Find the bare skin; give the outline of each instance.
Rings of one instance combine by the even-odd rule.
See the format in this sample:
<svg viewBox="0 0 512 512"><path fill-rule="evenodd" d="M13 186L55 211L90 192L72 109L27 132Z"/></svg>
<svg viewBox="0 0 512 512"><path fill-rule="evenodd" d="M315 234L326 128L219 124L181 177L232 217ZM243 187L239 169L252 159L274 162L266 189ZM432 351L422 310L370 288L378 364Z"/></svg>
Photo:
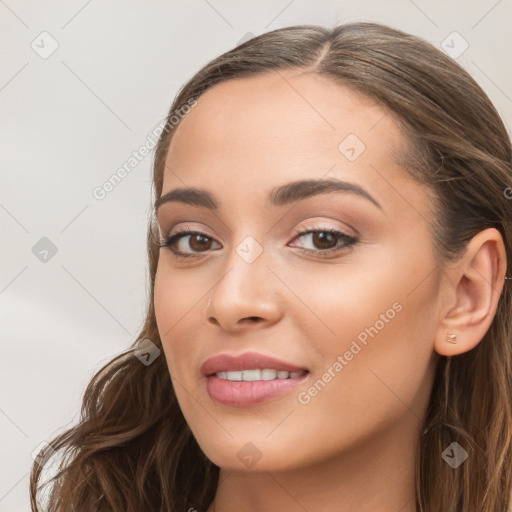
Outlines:
<svg viewBox="0 0 512 512"><path fill-rule="evenodd" d="M208 234L207 243L193 235L182 237L175 248L199 257L178 260L167 247L161 249L155 284L155 312L169 370L183 414L204 454L221 468L219 488L208 512L267 512L271 510L337 512L416 512L414 474L416 445L429 398L437 358L469 351L480 342L494 317L506 269L505 247L497 229L482 230L469 244L467 253L458 263L442 269L434 256L426 221L432 217L426 188L411 179L396 163L396 153L407 143L392 115L376 103L326 79L296 70L281 71L227 82L208 90L178 126L169 150L162 194L177 188L196 187L208 190L219 201L219 211L180 203L162 204L157 215L162 236L198 229ZM264 403L244 407L220 405L209 396L200 366L205 360L220 353L239 354L249 351L270 355L309 369L308 379L292 391ZM348 191L317 195L282 206L269 206L266 195L275 187L301 179L337 179L354 183L365 189L381 206ZM348 248L342 239L296 235L297 229L335 229L358 240ZM236 250L249 235L257 241L263 252L249 264ZM376 330L350 359L345 355L372 325ZM366 147L361 153L356 138L340 151L339 144L353 133ZM260 459L249 465L240 455L244 449ZM446 343L446 332L457 333L458 344ZM345 362L339 372L332 368L340 355ZM319 379L325 384L318 392L309 391ZM339 250L322 257L329 246Z"/></svg>

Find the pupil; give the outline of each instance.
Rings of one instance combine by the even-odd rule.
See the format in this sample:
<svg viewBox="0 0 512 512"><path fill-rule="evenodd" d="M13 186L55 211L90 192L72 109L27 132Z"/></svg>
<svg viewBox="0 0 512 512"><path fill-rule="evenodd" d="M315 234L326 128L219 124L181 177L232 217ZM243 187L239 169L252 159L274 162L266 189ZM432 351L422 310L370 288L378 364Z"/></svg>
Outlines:
<svg viewBox="0 0 512 512"><path fill-rule="evenodd" d="M314 233L314 239L315 245L319 238L320 239L319 245L322 246L322 244L325 244L327 238L327 243L328 247L326 248L329 248L333 245L329 246L329 241L332 242L334 238L335 242L335 238L333 233L325 232L321 232L317 233ZM321 247L324 248L326 247Z"/></svg>
<svg viewBox="0 0 512 512"><path fill-rule="evenodd" d="M202 235L195 235L193 236L192 236L189 243L191 247L195 250L203 248L208 245L208 238ZM199 241L198 245L196 242Z"/></svg>

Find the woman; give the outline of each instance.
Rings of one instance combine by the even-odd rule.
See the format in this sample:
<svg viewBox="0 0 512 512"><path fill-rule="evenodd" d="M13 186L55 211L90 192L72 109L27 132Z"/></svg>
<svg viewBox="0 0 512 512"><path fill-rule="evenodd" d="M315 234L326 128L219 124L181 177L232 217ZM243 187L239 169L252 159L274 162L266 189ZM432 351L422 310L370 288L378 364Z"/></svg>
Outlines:
<svg viewBox="0 0 512 512"><path fill-rule="evenodd" d="M155 215L147 231L151 286L146 322L131 350L117 357L98 372L85 391L81 423L50 442L31 474L32 511L37 511L36 492L42 466L53 451L65 448L68 455L52 486L49 510L160 511L338 511L369 510L493 512L508 510L511 495L512 291L505 275L512 253L512 148L503 123L485 93L459 65L421 39L376 23L353 23L330 29L313 26L288 27L257 36L208 63L183 87L174 102L156 148L154 167Z"/></svg>

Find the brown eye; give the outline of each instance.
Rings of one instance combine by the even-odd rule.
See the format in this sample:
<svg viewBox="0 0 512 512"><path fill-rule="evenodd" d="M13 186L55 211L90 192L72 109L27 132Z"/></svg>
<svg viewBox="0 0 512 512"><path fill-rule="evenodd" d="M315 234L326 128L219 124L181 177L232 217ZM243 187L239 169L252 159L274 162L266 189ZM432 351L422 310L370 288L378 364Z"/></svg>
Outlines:
<svg viewBox="0 0 512 512"><path fill-rule="evenodd" d="M298 240L298 245L303 251L320 256L327 256L336 253L340 253L354 246L359 240L338 230L330 229L308 229L299 232L294 240Z"/></svg>
<svg viewBox="0 0 512 512"><path fill-rule="evenodd" d="M196 234L194 235L187 235L191 237L190 238L188 244L191 249L195 251L199 251L206 250L210 249L212 243L212 239L201 234Z"/></svg>
<svg viewBox="0 0 512 512"><path fill-rule="evenodd" d="M207 234L195 231L183 231L163 239L158 245L159 247L166 248L177 258L197 257L211 249L212 242L215 242L213 238L209 237ZM190 238L187 243L186 238Z"/></svg>
<svg viewBox="0 0 512 512"><path fill-rule="evenodd" d="M312 241L316 248L321 249L329 249L336 246L337 242L337 236L330 232L318 231L313 233Z"/></svg>

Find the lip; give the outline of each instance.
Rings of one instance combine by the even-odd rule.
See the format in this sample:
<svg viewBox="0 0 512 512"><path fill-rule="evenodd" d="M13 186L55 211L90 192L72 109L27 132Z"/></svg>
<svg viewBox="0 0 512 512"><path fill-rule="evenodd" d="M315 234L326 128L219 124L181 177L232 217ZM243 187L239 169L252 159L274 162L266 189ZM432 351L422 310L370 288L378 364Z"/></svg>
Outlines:
<svg viewBox="0 0 512 512"><path fill-rule="evenodd" d="M211 399L220 404L228 406L241 407L245 407L275 400L289 392L310 378L310 374L307 373L298 377L283 379L252 381L231 381L219 378L214 375L206 377L206 390Z"/></svg>
<svg viewBox="0 0 512 512"><path fill-rule="evenodd" d="M235 356L228 354L220 354L214 357L207 359L201 366L201 372L208 377L213 375L218 372L223 371L237 371L253 369L273 369L279 371L295 372L302 371L310 371L306 368L297 366L291 363L266 355L254 352L248 352Z"/></svg>

